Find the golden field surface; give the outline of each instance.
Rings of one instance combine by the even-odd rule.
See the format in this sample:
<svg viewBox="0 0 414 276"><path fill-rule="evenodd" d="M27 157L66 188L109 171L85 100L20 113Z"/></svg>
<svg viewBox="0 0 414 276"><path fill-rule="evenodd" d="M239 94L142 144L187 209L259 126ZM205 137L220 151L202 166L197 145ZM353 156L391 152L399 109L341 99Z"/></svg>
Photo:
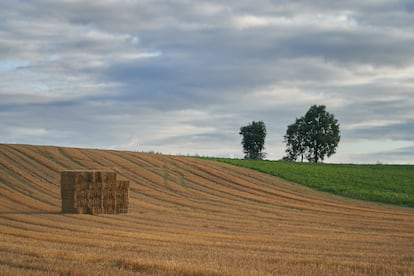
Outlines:
<svg viewBox="0 0 414 276"><path fill-rule="evenodd" d="M247 169L196 158L121 151L22 145L0 145L0 274L15 275L25 274L36 275L248 275L414 275L414 209L352 200L321 193L281 179ZM130 181L130 203L128 213L119 215L85 215L61 213L60 184L60 171L71 169L93 169L112 168L119 177Z"/></svg>

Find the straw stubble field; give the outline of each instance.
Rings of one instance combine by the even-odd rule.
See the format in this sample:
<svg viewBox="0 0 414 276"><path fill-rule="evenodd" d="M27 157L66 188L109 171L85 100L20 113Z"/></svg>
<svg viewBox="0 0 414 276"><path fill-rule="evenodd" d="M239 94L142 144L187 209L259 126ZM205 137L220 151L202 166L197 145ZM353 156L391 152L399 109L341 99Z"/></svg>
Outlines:
<svg viewBox="0 0 414 276"><path fill-rule="evenodd" d="M262 275L266 274L347 275L370 274L375 275L414 274L414 209L344 199L325 194L257 172L216 162L186 157L127 152L21 145L0 145L0 274L65 275L111 273L154 275ZM103 167L112 169L122 178L130 181L128 214L97 215L61 214L60 184L60 170L90 169Z"/></svg>

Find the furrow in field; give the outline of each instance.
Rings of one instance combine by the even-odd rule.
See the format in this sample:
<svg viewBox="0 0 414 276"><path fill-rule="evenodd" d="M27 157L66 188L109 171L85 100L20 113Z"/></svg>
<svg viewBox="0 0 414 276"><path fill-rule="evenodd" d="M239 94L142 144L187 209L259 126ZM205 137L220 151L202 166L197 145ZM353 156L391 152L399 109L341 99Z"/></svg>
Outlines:
<svg viewBox="0 0 414 276"><path fill-rule="evenodd" d="M36 159L30 158L22 154L18 151L12 151L8 152L3 150L4 157L6 162L2 165L5 167L8 167L9 173L18 172L17 176L21 178L25 186L30 187L30 189L39 192L43 196L48 196L53 198L59 188L57 182L50 179L55 179L57 175L56 173L52 175L47 174L47 169L39 164ZM25 172L31 172L26 174Z"/></svg>
<svg viewBox="0 0 414 276"><path fill-rule="evenodd" d="M248 173L249 181L239 181L234 184L239 189L244 189L250 193L254 193L254 191L260 192L270 196L274 196L280 200L286 197L291 204L293 200L306 203L307 206L312 206L312 211L327 212L331 212L335 215L345 215L349 214L349 211L360 211L361 216L369 212L368 216L377 215L381 217L388 215L393 218L400 215L400 213L396 213L391 210L377 209L365 206L358 206L354 200L352 206L350 200L329 196L323 197L323 193L315 192L301 186L300 193L296 192L290 187L286 188L286 181L274 182L278 178L272 177L268 177L268 181L257 182L252 185L252 180L259 178L260 173L255 172L241 168L232 166L221 166L215 165L222 169L227 169L218 174L218 177L229 179L233 176L238 177L235 179L241 179L240 175ZM202 169L206 169L208 164L209 163L203 163ZM268 183L273 183L270 187ZM263 179L263 173L260 177ZM316 205L320 208L315 208ZM226 177L228 173L230 176ZM191 160L187 160L188 163Z"/></svg>
<svg viewBox="0 0 414 276"><path fill-rule="evenodd" d="M200 197L204 199L203 197L204 195L199 194L197 195L195 191L191 189L182 187L174 178L173 173L177 174L169 169L168 168L169 177L162 177L162 171L158 173L154 171L155 166L149 166L153 169L148 169L137 174L143 176L147 176L145 182L154 183L158 183L156 189L160 192L159 196L165 202L175 203L177 205L184 207L188 207L202 209L208 209L211 203L202 205L202 202L197 201ZM128 177L126 174L122 174L122 172L127 170L131 171L132 170L136 171L139 167L132 168L128 168L125 166L131 163L119 156L115 161L112 154L111 164L115 164L121 175ZM133 180L135 175L129 175ZM154 191L152 190L149 192L154 195ZM216 198L222 198L222 194L221 196ZM222 202L217 202L218 205ZM241 200L238 197L237 200ZM144 184L139 182L138 182L140 184Z"/></svg>
<svg viewBox="0 0 414 276"><path fill-rule="evenodd" d="M316 275L361 274L378 275L414 275L414 213L412 209L345 199L318 192L284 180L243 168L195 158L119 151L22 145L0 145L0 274L73 274L138 275L142 274L168 275L175 274L198 275L202 274L239 275L303 274ZM130 207L127 215L92 215L60 214L60 171L67 169L91 169L112 167L122 179L130 180Z"/></svg>

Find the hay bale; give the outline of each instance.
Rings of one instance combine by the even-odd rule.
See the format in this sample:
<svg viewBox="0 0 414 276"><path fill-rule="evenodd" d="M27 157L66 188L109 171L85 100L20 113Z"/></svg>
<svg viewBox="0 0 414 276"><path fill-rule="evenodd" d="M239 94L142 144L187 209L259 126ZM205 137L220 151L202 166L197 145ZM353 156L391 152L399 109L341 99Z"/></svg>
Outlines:
<svg viewBox="0 0 414 276"><path fill-rule="evenodd" d="M129 181L125 180L118 180L117 186L118 190L116 196L116 212L119 213L127 213L128 209L129 201Z"/></svg>
<svg viewBox="0 0 414 276"><path fill-rule="evenodd" d="M64 171L66 172L61 172L61 190L62 208L62 212L65 213L74 213L76 212L75 205L75 201L77 201L75 194L76 186L75 188L76 184L77 175L73 173Z"/></svg>
<svg viewBox="0 0 414 276"><path fill-rule="evenodd" d="M128 197L129 181L118 181L115 172L103 170L73 170L61 172L61 187L62 209L62 213L77 213L81 214L85 213L92 214L109 214L126 213L128 206Z"/></svg>

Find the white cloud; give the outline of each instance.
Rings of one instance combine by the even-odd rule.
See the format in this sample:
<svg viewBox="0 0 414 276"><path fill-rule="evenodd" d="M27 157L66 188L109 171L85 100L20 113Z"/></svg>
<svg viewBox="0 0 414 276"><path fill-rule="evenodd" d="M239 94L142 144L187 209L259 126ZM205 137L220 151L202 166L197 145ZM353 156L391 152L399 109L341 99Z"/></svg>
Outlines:
<svg viewBox="0 0 414 276"><path fill-rule="evenodd" d="M9 131L9 135L18 139L22 137L29 137L33 136L35 137L40 136L44 136L48 134L48 131L44 128L40 128L20 127L12 127L7 131Z"/></svg>
<svg viewBox="0 0 414 276"><path fill-rule="evenodd" d="M297 106L308 106L319 103L320 104L324 104L331 107L336 107L341 105L344 99L339 99L331 98L327 95L322 92L307 90L303 90L298 87L285 85L279 85L263 88L253 92L247 96L247 103L255 102L259 106L269 108L287 107L288 106L292 107Z"/></svg>
<svg viewBox="0 0 414 276"><path fill-rule="evenodd" d="M199 3L193 7L192 11L193 11L200 16L206 16L210 17L211 16L215 16L220 14L224 12L227 12L231 9L221 4L213 3L206 2L204 3Z"/></svg>
<svg viewBox="0 0 414 276"><path fill-rule="evenodd" d="M238 127L253 120L265 120L269 131L267 150L269 158L279 159L284 153L282 139L286 126L305 113L311 104L325 104L328 110L337 116L341 125L343 148L334 160L371 160L382 149L387 152L383 155L398 161L399 148L411 146L414 115L414 47L414 16L406 3L385 1L264 1L257 3L242 1L209 1L201 3L187 0L177 1L64 1L34 0L28 2L6 1L0 2L0 92L1 138L8 141L135 149L137 143L145 149L168 152L242 156ZM357 153L367 139L377 145L378 152L368 152L363 156ZM85 130L92 134L85 137Z"/></svg>
<svg viewBox="0 0 414 276"><path fill-rule="evenodd" d="M294 28L315 28L328 30L349 29L355 28L358 24L356 20L352 16L352 12L346 11L335 14L302 14L295 16L288 17L286 16L278 16L256 15L252 14L238 15L234 16L232 22L235 27L241 29L268 27L274 27L285 28L289 27Z"/></svg>
<svg viewBox="0 0 414 276"><path fill-rule="evenodd" d="M343 127L343 129L359 129L363 130L365 128L378 127L382 127L396 124L400 123L400 120L384 119L382 120L370 120L372 121L367 120L359 122L351 123L353 124L348 124Z"/></svg>
<svg viewBox="0 0 414 276"><path fill-rule="evenodd" d="M119 59L126 62L135 60L149 58L160 57L162 54L162 52L158 51L154 51L156 52L151 52L133 53L121 53L117 56L111 58L115 61L119 61Z"/></svg>

